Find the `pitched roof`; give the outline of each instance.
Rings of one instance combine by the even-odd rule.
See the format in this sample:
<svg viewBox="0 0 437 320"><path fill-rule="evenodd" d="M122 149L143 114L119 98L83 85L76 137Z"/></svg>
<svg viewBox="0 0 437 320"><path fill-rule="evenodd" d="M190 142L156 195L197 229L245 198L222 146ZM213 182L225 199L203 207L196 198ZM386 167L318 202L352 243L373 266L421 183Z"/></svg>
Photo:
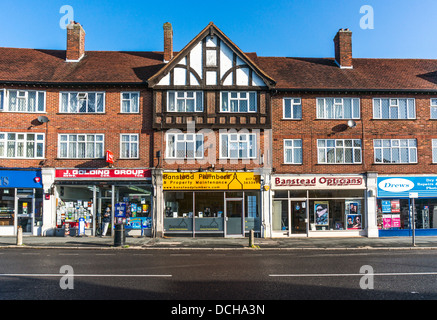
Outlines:
<svg viewBox="0 0 437 320"><path fill-rule="evenodd" d="M254 53L244 53L245 57L277 83L275 88L279 90L375 90L412 91L426 91L437 92L437 59L353 59L353 69L340 69L332 58L259 57ZM148 80L169 65L163 62L163 52L91 51L87 51L85 56L80 62L65 62L65 50L50 50L7 48L0 48L0 83L15 82L25 82L47 84L146 84Z"/></svg>
<svg viewBox="0 0 437 320"><path fill-rule="evenodd" d="M353 69L340 69L333 58L299 58L277 57L257 57L256 61L260 67L268 72L276 81L276 89L297 90L378 90L437 91L437 59L353 59Z"/></svg>
<svg viewBox="0 0 437 320"><path fill-rule="evenodd" d="M115 83L126 83L139 84L143 83L165 65L162 63L163 52L88 51L86 51L86 55L78 62L66 62L65 59L66 50L49 50L6 48L0 48L0 82L25 82L48 83L58 84L61 83Z"/></svg>
<svg viewBox="0 0 437 320"><path fill-rule="evenodd" d="M208 35L212 34L219 36L221 40L225 42L232 50L238 54L240 58L252 68L263 80L269 87L274 86L275 82L268 74L253 61L253 58L257 55L253 53L249 54L245 53L234 43L211 21L206 27L183 48L180 52L176 54L170 62L148 80L151 85L155 84L166 74L201 40Z"/></svg>

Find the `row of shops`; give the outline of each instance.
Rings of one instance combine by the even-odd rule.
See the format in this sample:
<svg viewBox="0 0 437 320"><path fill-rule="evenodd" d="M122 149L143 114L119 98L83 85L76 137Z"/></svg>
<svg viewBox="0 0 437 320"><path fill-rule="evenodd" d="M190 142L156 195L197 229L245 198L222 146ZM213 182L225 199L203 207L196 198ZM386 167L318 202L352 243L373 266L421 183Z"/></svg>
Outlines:
<svg viewBox="0 0 437 320"><path fill-rule="evenodd" d="M415 215L414 227L417 235L428 235L437 236L437 176L380 176L373 172L350 175L294 175L272 174L268 171L240 172L168 172L158 169L64 169L44 168L40 169L0 169L0 236L15 235L19 226L24 234L45 236L84 235L92 236L98 234L103 212L110 211L112 224L123 223L129 234L151 236L176 235L193 236L245 237L252 229L260 237L323 237L356 236L380 237L393 236L410 236L412 232L414 211Z"/></svg>

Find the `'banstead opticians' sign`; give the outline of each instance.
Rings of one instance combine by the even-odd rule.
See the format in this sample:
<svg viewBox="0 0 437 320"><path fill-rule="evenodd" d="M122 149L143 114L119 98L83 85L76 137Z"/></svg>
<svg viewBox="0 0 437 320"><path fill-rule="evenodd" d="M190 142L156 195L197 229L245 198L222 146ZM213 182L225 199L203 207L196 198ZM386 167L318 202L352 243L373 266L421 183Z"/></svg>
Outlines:
<svg viewBox="0 0 437 320"><path fill-rule="evenodd" d="M328 188L343 189L348 189L352 188L357 189L365 189L365 181L364 177L359 175L351 176L331 176L327 175L321 176L290 176L286 175L282 176L276 175L278 176L274 176L272 180L273 188L280 189L324 189Z"/></svg>

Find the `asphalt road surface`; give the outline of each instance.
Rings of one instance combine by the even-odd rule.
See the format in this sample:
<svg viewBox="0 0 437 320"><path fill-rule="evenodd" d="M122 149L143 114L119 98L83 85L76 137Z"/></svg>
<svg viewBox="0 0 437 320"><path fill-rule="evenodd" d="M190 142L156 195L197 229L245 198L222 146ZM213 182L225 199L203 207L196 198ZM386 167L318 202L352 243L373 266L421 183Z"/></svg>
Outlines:
<svg viewBox="0 0 437 320"><path fill-rule="evenodd" d="M141 300L192 301L201 300L226 301L239 300L250 301L277 300L430 300L437 299L437 250L305 250L299 251L271 250L129 250L13 249L0 249L0 300ZM174 310L183 313L183 309Z"/></svg>

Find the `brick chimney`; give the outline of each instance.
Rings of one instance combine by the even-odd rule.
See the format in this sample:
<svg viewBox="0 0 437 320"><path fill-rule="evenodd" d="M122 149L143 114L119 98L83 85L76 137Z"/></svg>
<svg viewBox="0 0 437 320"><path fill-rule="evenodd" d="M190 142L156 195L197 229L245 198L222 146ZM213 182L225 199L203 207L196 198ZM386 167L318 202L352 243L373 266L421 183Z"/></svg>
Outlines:
<svg viewBox="0 0 437 320"><path fill-rule="evenodd" d="M169 62L173 57L173 31L171 23L167 22L163 24L164 34L164 62Z"/></svg>
<svg viewBox="0 0 437 320"><path fill-rule="evenodd" d="M75 21L71 21L69 25L67 25L67 39L66 62L76 62L80 61L83 57L85 53L85 32L81 25Z"/></svg>
<svg viewBox="0 0 437 320"><path fill-rule="evenodd" d="M337 33L334 39L335 51L335 62L343 69L353 69L352 62L352 32L348 29L340 29Z"/></svg>

